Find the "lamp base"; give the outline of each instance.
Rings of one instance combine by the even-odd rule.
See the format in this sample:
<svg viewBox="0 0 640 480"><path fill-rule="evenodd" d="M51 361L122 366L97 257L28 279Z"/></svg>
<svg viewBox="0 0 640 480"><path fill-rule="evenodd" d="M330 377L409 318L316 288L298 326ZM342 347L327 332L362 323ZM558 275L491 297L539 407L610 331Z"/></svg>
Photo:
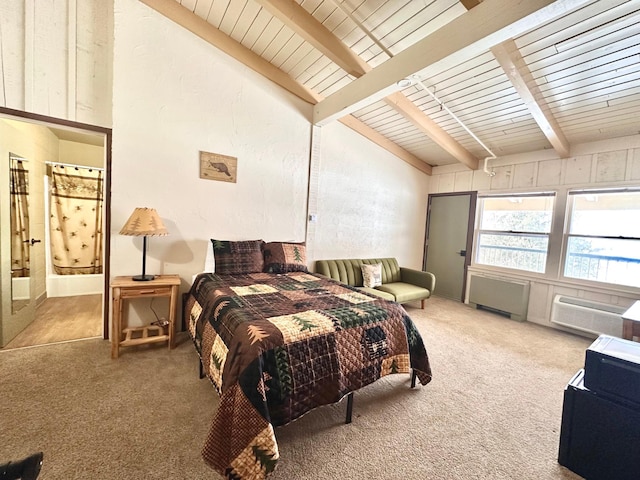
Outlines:
<svg viewBox="0 0 640 480"><path fill-rule="evenodd" d="M156 277L153 275L137 275L132 277L132 280L137 281L149 281L154 279Z"/></svg>

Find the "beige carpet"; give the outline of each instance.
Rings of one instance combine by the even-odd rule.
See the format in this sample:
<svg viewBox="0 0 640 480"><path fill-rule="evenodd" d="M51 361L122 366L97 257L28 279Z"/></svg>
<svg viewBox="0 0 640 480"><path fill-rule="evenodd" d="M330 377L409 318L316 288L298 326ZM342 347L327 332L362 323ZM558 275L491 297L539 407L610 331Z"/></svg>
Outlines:
<svg viewBox="0 0 640 480"><path fill-rule="evenodd" d="M432 362L434 379L428 386L409 389L409 375L391 375L355 393L353 424L343 425L346 402L316 409L290 425L276 429L281 458L270 480L397 479L574 479L581 478L556 463L563 390L570 377L584 364L584 352L591 340L469 308L465 305L435 297L428 301L426 310L406 307L422 333ZM199 380L195 351L189 339L181 333L179 345L173 352L159 346L124 350L119 360L111 361L109 342L95 339L41 347L0 352L0 464L42 450L45 454L41 480L97 479L219 479L201 460L200 452L218 401L215 391L207 380Z"/></svg>

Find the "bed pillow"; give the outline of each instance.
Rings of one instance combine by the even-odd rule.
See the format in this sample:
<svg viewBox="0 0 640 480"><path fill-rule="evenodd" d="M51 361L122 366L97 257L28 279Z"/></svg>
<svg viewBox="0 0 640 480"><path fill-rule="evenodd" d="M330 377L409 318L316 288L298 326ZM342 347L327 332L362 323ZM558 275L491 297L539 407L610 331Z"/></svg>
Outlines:
<svg viewBox="0 0 640 480"><path fill-rule="evenodd" d="M263 271L264 261L262 252L263 240L244 241L228 241L211 239L215 262L215 270L217 274L227 274L229 275L254 273Z"/></svg>
<svg viewBox="0 0 640 480"><path fill-rule="evenodd" d="M270 273L284 273L298 271L308 272L306 261L306 248L305 243L270 242L265 244L263 248L264 258L264 271Z"/></svg>
<svg viewBox="0 0 640 480"><path fill-rule="evenodd" d="M361 265L362 274L363 278L363 286L367 288L373 288L382 285L382 263L376 264L367 264Z"/></svg>

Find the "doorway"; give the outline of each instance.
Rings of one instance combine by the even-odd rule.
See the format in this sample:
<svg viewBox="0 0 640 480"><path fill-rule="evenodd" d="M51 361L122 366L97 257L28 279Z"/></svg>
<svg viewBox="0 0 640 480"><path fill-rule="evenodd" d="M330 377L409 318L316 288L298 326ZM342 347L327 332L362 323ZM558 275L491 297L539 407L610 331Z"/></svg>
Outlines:
<svg viewBox="0 0 640 480"><path fill-rule="evenodd" d="M0 107L0 126L3 130L0 142L0 161L5 163L0 176L2 197L2 204L10 204L5 172L7 163L4 157L8 150L14 150L29 161L29 177L32 193L29 197L31 239L28 244L30 256L29 292L17 304L11 279L15 274L10 265L11 243L7 226L12 213L3 205L0 213L2 232L0 243L2 263L0 270L1 315L0 324L0 347L13 348L100 336L108 339L109 272L110 224L111 129ZM89 291L86 282L77 275L60 276L54 280L51 270L49 219L52 212L48 204L47 173L51 172L51 163L60 163L64 159L72 159L68 167L84 164L77 158L92 159L93 166L104 170L100 221L102 236L102 270L95 276L98 284ZM74 284L80 287L80 291L73 291ZM63 286L68 286L66 292L59 290Z"/></svg>
<svg viewBox="0 0 640 480"><path fill-rule="evenodd" d="M436 276L437 282L436 295L463 302L465 295L467 269L471 261L477 192L458 192L442 194L429 194L428 199L425 247L423 269L432 273Z"/></svg>

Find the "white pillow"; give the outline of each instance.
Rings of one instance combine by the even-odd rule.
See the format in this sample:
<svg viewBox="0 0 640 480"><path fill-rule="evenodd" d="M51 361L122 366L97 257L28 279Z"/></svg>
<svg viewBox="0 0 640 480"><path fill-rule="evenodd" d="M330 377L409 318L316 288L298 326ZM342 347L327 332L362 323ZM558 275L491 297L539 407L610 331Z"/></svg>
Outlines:
<svg viewBox="0 0 640 480"><path fill-rule="evenodd" d="M362 265L361 267L363 278L363 283L364 287L369 288L373 288L382 285L382 272L381 274L382 263L367 265Z"/></svg>
<svg viewBox="0 0 640 480"><path fill-rule="evenodd" d="M207 243L207 248L206 252L205 263L203 273L215 273L215 259L212 242L209 240Z"/></svg>

